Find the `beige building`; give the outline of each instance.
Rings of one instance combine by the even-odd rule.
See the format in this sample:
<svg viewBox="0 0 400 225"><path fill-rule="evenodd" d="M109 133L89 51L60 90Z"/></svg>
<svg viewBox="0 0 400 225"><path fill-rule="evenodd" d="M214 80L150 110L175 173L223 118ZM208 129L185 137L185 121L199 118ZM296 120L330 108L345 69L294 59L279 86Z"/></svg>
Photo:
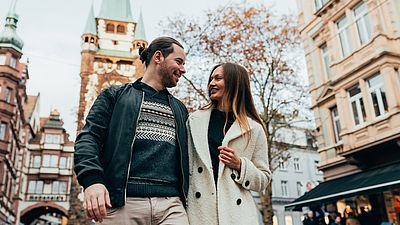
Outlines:
<svg viewBox="0 0 400 225"><path fill-rule="evenodd" d="M376 224L385 221L400 224L400 52L400 0L297 0L299 11L299 26L304 46L312 100L312 108L315 114L318 133L319 152L321 156L320 168L324 173L325 181L308 193L286 206L298 209L302 206L325 205L325 211L332 213L337 211L346 217L353 216L363 219L364 214L376 219Z"/></svg>

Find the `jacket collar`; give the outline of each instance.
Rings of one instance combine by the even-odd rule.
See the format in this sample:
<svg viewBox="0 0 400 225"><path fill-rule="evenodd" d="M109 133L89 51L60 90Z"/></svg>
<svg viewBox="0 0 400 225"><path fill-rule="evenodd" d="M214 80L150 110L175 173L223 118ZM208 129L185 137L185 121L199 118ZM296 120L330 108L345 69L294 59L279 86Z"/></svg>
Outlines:
<svg viewBox="0 0 400 225"><path fill-rule="evenodd" d="M189 116L189 127L193 140L195 148L204 164L209 168L211 168L211 160L210 155L208 149L209 149L208 142L208 129L212 108L203 110L199 110ZM222 142L222 146L228 146L231 141L237 138L242 136L242 131L236 119L226 134ZM248 117L248 121L250 129L245 131L244 134L254 129L256 122L249 118Z"/></svg>

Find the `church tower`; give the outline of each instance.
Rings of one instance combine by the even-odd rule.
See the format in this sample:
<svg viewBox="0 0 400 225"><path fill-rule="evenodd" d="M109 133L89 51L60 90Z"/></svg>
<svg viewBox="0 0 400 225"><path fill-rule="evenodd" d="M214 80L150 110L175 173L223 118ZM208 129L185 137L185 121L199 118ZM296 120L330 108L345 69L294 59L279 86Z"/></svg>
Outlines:
<svg viewBox="0 0 400 225"><path fill-rule="evenodd" d="M102 89L106 88L112 85L117 85L135 81L143 75L144 71L144 66L139 59L138 50L140 46L147 46L143 21L142 12L138 17L137 21L133 20L132 15L130 0L103 0L98 16L95 16L93 5L90 10L82 37L81 54L81 68L80 75L81 79L80 98L78 113L78 132L84 125L84 121L94 101Z"/></svg>

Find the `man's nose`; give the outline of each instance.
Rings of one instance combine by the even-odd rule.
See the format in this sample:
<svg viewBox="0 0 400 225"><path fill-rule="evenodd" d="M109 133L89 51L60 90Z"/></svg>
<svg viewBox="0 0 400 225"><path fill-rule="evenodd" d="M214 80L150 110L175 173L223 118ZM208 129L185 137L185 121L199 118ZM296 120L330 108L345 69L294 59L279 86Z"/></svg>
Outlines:
<svg viewBox="0 0 400 225"><path fill-rule="evenodd" d="M181 74L185 74L186 72L186 70L183 64L180 68L180 70Z"/></svg>

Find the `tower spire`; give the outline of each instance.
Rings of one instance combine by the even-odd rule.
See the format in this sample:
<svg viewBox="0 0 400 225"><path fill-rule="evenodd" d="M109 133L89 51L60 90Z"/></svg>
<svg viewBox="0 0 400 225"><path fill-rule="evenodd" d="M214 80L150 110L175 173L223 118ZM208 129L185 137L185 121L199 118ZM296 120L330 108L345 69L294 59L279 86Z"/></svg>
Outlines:
<svg viewBox="0 0 400 225"><path fill-rule="evenodd" d="M19 17L16 13L16 4L17 0L12 0L9 11L6 17L5 28L1 34L0 35L0 47L9 47L13 48L18 51L21 52L24 44L21 38L17 35L16 30Z"/></svg>
<svg viewBox="0 0 400 225"><path fill-rule="evenodd" d="M103 0L100 12L98 18L107 19L111 20L129 22L133 22L131 9L130 0Z"/></svg>
<svg viewBox="0 0 400 225"><path fill-rule="evenodd" d="M84 29L84 34L88 34L97 35L96 26L96 20L94 15L94 11L93 2L92 2L88 17L86 22L85 31Z"/></svg>
<svg viewBox="0 0 400 225"><path fill-rule="evenodd" d="M135 36L135 40L139 40L146 41L146 38L144 25L142 11L141 9L140 12L138 20L136 27Z"/></svg>

